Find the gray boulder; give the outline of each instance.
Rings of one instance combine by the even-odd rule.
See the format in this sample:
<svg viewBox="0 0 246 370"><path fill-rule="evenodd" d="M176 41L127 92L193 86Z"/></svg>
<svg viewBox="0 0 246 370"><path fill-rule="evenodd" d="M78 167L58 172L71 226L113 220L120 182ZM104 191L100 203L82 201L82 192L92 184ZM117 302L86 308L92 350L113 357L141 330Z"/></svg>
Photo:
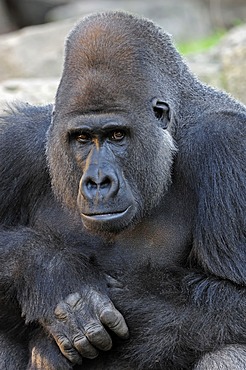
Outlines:
<svg viewBox="0 0 246 370"><path fill-rule="evenodd" d="M12 78L54 77L60 75L62 66L63 57L64 39L74 23L71 19L66 21L53 23L38 26L28 27L21 30L6 34L0 36L0 81Z"/></svg>
<svg viewBox="0 0 246 370"><path fill-rule="evenodd" d="M58 78L32 78L28 79L14 79L3 81L0 85L0 110L4 109L7 103L10 103L18 101L26 102L39 105L40 104L48 104L54 101L56 91L58 86L59 80Z"/></svg>
<svg viewBox="0 0 246 370"><path fill-rule="evenodd" d="M203 81L215 87L225 90L241 101L246 104L246 72L245 74L246 66L246 25L242 25L234 28L224 37L218 45L208 52L187 56L186 60L193 72Z"/></svg>

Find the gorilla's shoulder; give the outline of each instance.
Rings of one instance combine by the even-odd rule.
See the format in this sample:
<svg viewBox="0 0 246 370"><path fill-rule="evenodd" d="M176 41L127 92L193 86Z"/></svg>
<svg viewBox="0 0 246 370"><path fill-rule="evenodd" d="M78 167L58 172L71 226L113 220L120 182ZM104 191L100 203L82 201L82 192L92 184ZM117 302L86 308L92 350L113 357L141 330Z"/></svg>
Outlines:
<svg viewBox="0 0 246 370"><path fill-rule="evenodd" d="M0 116L0 155L4 162L10 164L12 158L18 159L18 161L28 156L32 159L36 161L45 148L46 133L51 121L52 105L42 106L33 106L29 104L19 103L7 107Z"/></svg>
<svg viewBox="0 0 246 370"><path fill-rule="evenodd" d="M212 132L217 132L222 137L225 135L236 133L245 132L246 128L246 108L241 110L235 109L220 109L222 110L210 111L206 112L199 117L198 115L198 121L201 128L205 130L206 133L208 130Z"/></svg>
<svg viewBox="0 0 246 370"><path fill-rule="evenodd" d="M17 102L7 105L2 111L0 115L0 134L5 133L9 130L15 130L17 134L19 130L20 133L31 131L29 132L32 133L36 130L40 132L46 132L50 124L53 107L53 104L41 106L30 105L29 103Z"/></svg>
<svg viewBox="0 0 246 370"><path fill-rule="evenodd" d="M0 171L1 175L0 190L0 215L2 219L6 218L10 204L15 200L16 208L12 204L11 209L18 213L25 203L29 203L27 197L34 196L41 193L46 186L49 186L50 181L46 162L45 149L46 133L51 121L52 105L42 107L32 106L28 104L19 104L9 107L0 117Z"/></svg>
<svg viewBox="0 0 246 370"><path fill-rule="evenodd" d="M181 153L180 158L184 167L190 167L191 171L194 175L196 167L198 173L201 173L201 167L209 167L209 164L225 169L229 166L234 166L237 164L238 169L244 168L244 163L242 168L242 164L246 159L246 109L241 111L228 109L228 110L209 111L197 116L192 123L189 123L188 127L186 126L179 141L179 148Z"/></svg>

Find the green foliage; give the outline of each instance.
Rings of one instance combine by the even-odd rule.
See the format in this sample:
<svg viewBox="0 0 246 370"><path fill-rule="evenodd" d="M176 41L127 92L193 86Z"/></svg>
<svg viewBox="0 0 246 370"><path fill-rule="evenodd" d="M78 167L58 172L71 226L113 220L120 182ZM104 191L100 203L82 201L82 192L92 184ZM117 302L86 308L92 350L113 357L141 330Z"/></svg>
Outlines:
<svg viewBox="0 0 246 370"><path fill-rule="evenodd" d="M211 35L205 38L197 40L195 40L187 42L183 42L176 44L177 48L181 54L186 55L191 53L195 53L204 51L208 49L217 44L220 40L225 34L227 30L218 30Z"/></svg>

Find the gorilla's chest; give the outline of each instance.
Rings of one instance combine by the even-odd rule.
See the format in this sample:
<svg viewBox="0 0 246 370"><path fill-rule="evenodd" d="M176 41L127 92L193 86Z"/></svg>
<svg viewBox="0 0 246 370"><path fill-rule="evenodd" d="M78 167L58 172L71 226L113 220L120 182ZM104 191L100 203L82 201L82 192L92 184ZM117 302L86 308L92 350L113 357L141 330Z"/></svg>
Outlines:
<svg viewBox="0 0 246 370"><path fill-rule="evenodd" d="M192 220L189 216L184 219L177 217L173 219L171 215L166 215L160 218L158 223L156 217L154 222L149 220L140 224L132 230L126 230L116 237L114 241L93 247L93 251L86 251L90 253L92 252L105 271L117 274L120 271L131 270L137 267L141 264L151 263L156 266L170 267L176 265L183 265L187 257L191 242L191 232Z"/></svg>

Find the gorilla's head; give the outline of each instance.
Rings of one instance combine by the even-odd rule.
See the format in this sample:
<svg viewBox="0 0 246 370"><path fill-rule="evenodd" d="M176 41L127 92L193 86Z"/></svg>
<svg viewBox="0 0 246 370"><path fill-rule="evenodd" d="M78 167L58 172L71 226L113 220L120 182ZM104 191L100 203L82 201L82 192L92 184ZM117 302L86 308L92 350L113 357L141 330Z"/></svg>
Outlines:
<svg viewBox="0 0 246 370"><path fill-rule="evenodd" d="M173 155L175 150L171 134L173 117L175 88L170 93L170 76L181 74L179 55L173 47L168 36L160 31L152 22L124 13L117 12L90 16L75 26L67 39L64 69L62 77L57 93L52 125L48 133L47 152L54 192L70 208L79 210L85 227L96 232L118 232L144 217L160 202L171 180L171 171ZM178 60L175 65L173 58Z"/></svg>

